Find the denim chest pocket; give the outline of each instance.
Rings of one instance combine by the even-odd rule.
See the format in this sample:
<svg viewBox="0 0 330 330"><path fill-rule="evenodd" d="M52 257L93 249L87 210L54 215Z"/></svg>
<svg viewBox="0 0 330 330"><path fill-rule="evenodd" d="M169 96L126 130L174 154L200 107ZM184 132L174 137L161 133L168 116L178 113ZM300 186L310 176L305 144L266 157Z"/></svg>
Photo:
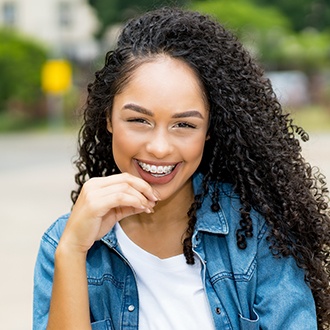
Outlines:
<svg viewBox="0 0 330 330"><path fill-rule="evenodd" d="M206 250L206 280L209 284L210 290L214 292L216 298L211 301L215 304L222 305L222 316L229 326L230 329L251 330L256 330L260 328L260 323L259 318L254 311L257 261L255 244L250 244L245 251L237 251L237 245L231 244L225 239L215 241L211 236L208 240L209 245L213 248Z"/></svg>
<svg viewBox="0 0 330 330"><path fill-rule="evenodd" d="M114 329L111 324L111 320L109 319L105 319L107 320L103 320L95 322L94 322L91 324L92 328L92 330L112 330Z"/></svg>
<svg viewBox="0 0 330 330"><path fill-rule="evenodd" d="M257 264L257 255L256 242L250 242L249 246L244 250L239 250L235 240L234 244L229 244L225 239L221 240L217 240L212 237L207 241L205 245L212 246L212 250L208 249L207 248L205 257L207 262L207 270L212 283L225 280L232 280L236 282L249 282L255 273Z"/></svg>
<svg viewBox="0 0 330 330"><path fill-rule="evenodd" d="M236 270L233 266L233 268L228 267L227 269L224 267L221 269L214 267L209 270L210 279L213 284L217 283L218 281L231 280L235 282L239 282L242 283L251 281L251 280L255 274L256 270L257 262L255 258L248 263L249 264L245 263L244 265L245 269L242 269L243 263L241 264L241 268L237 267Z"/></svg>

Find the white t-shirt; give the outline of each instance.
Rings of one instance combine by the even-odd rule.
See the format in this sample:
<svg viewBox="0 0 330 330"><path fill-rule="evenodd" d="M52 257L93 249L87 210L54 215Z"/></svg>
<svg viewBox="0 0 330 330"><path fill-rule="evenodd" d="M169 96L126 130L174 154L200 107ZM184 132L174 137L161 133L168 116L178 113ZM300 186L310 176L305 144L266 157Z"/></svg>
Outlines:
<svg viewBox="0 0 330 330"><path fill-rule="evenodd" d="M161 259L149 253L141 248L129 239L117 222L115 229L119 244L123 253L135 271L139 296L139 330L201 330L214 330L214 325L208 301L206 296L201 277L201 264L197 257L194 265L188 265L183 254L165 259Z"/></svg>

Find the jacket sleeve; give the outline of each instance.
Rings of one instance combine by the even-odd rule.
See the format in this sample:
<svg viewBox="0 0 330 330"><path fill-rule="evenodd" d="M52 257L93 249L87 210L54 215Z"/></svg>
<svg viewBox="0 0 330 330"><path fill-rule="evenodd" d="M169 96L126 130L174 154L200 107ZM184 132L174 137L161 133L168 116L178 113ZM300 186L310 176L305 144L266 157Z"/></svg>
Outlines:
<svg viewBox="0 0 330 330"><path fill-rule="evenodd" d="M54 269L54 256L56 248L56 244L46 233L42 238L35 266L34 277L33 309L33 330L41 330L46 329L48 320L52 288Z"/></svg>
<svg viewBox="0 0 330 330"><path fill-rule="evenodd" d="M266 237L268 232L264 229L260 234L260 238L258 250L257 277L257 288L255 306L255 310L259 317L260 323L260 328L264 330L276 330L280 329L293 330L297 329L312 330L316 330L317 328L315 304L312 293L304 279L304 271L298 267L294 258L290 257L275 258L272 254L269 248L269 243Z"/></svg>
<svg viewBox="0 0 330 330"><path fill-rule="evenodd" d="M34 272L33 310L33 330L44 330L47 326L52 290L54 270L54 266L55 252L60 238L64 229L69 216L69 214L66 214L53 223L50 227L44 234L42 238L37 256Z"/></svg>

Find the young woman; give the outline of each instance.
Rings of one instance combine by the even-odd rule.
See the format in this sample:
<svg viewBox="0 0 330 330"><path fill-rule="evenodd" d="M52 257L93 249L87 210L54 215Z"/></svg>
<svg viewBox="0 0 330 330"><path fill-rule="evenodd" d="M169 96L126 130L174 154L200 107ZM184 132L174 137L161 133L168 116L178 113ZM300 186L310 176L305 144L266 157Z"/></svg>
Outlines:
<svg viewBox="0 0 330 330"><path fill-rule="evenodd" d="M35 270L34 329L235 329L329 329L329 271L330 225L326 191L322 176L313 175L311 166L303 159L296 132L305 136L282 111L270 84L261 70L233 35L211 19L198 13L174 9L160 9L128 22L119 38L117 48L107 54L105 65L95 76L95 81L90 85L83 126L80 133L80 154L76 179L79 188L72 195L74 205L71 213L54 223L43 236Z"/></svg>

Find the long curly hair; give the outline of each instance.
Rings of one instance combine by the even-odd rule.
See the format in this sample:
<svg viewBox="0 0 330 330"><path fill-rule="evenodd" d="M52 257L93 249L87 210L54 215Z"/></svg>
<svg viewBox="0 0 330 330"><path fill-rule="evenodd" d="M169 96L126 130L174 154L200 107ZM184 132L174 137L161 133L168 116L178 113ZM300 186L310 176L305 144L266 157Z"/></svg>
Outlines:
<svg viewBox="0 0 330 330"><path fill-rule="evenodd" d="M305 270L306 280L312 290L317 308L319 329L328 329L330 324L329 287L329 276L330 226L327 189L323 175L310 166L302 157L299 139L307 141L308 137L304 130L294 125L288 114L284 113L269 81L262 70L233 34L207 15L179 9L163 8L143 15L128 22L120 35L115 49L107 53L104 67L95 74L95 81L88 86L88 96L84 114L84 123L79 133L79 157L76 162L78 172L75 177L78 188L71 193L74 204L85 181L92 177L105 176L119 172L112 155L112 135L108 132L106 119L110 116L114 97L125 85L137 67L162 55L182 60L195 70L204 88L210 109L209 139L206 143L202 161L198 170L204 174L201 193L197 195L188 212L189 220L186 238L184 242L184 253L189 264L194 263L191 240L196 220L196 212L201 206L211 184L215 183L212 210L219 211L217 184L221 182L230 182L240 197L242 205L240 227L236 233L238 247L244 250L254 233L250 213L252 207L262 214L271 228L270 241L271 250L275 257L293 256L299 266Z"/></svg>

